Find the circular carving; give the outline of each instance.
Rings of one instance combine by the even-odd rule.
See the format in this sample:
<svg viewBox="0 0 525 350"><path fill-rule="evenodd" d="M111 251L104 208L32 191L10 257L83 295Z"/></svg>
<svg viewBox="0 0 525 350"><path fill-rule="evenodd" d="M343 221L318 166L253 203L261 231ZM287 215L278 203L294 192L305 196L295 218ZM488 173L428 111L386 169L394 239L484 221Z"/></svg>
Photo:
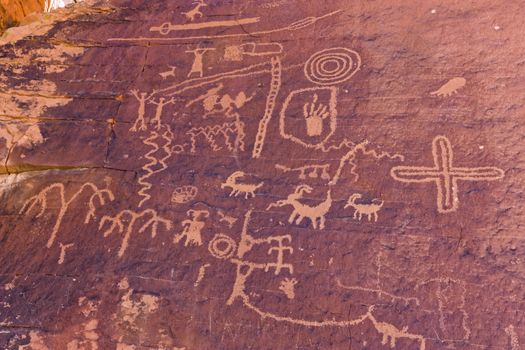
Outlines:
<svg viewBox="0 0 525 350"><path fill-rule="evenodd" d="M345 48L340 47L336 48L331 48L319 51L313 54L306 62L304 68L304 73L307 79L313 83L320 85L334 85L345 81L349 79L360 69L361 61L359 54L352 50Z"/></svg>
<svg viewBox="0 0 525 350"><path fill-rule="evenodd" d="M237 247L236 242L230 237L224 234L216 234L210 242L208 246L208 249L213 256L220 259L227 259L232 257Z"/></svg>

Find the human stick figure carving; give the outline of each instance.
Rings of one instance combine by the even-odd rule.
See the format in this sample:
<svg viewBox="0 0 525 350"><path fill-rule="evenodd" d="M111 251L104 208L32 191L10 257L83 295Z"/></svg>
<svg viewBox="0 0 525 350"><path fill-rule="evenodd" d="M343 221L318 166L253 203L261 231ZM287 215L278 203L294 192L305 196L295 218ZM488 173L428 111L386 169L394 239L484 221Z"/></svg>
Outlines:
<svg viewBox="0 0 525 350"><path fill-rule="evenodd" d="M195 210L191 209L187 211L187 215L191 218L186 220L182 221L183 230L182 233L175 235L174 240L175 245L184 238L185 238L184 246L202 246L202 240L201 233L206 223L202 220L209 217L209 211L205 210Z"/></svg>
<svg viewBox="0 0 525 350"><path fill-rule="evenodd" d="M224 38L235 38L261 36L267 34L299 30L311 26L321 20L343 13L343 10L340 9L317 17L306 17L282 27L259 31L254 31L230 34L219 34L217 35L201 34L190 36L183 36L167 38L145 37L138 37L132 38L128 37L112 38L106 39L109 41L124 41L141 42L145 41L152 42L178 41L201 40L210 40ZM256 17L254 18L246 18L231 20L225 20L183 24L179 25L175 25L169 22L164 23L159 26L154 26L149 29L152 32L157 32L162 35L166 35L173 31L181 31L210 28L230 26L238 26L247 24L251 24L259 22L260 18Z"/></svg>
<svg viewBox="0 0 525 350"><path fill-rule="evenodd" d="M49 239L46 245L47 248L51 248L56 238L63 219L69 208L70 204L78 198L87 188L93 192L89 199L88 204L89 209L84 221L85 224L89 223L91 219L95 219L95 199L98 199L101 205L106 205L106 198L112 201L115 199L113 193L108 189L100 189L94 184L89 182L84 184L68 199L66 199L66 191L63 183L55 183L45 188L38 194L28 199L25 203L20 211L21 214L25 212L28 213L30 212L39 205L40 209L36 216L37 218L43 215L48 207L48 195L57 189L59 197L59 211Z"/></svg>
<svg viewBox="0 0 525 350"><path fill-rule="evenodd" d="M268 210L273 207L282 207L290 204L294 209L289 217L288 222L291 224L295 222L296 226L300 224L304 218L309 218L314 229L325 229L325 216L331 208L332 203L331 192L331 188L328 189L326 195L326 199L321 203L315 206L311 206L304 204L299 201L305 193L310 193L314 190L310 186L303 184L296 187L295 191L288 196L287 199L278 201L269 205L266 210Z"/></svg>
<svg viewBox="0 0 525 350"><path fill-rule="evenodd" d="M164 106L175 102L174 98L169 99L169 100L163 97L159 97L158 101L150 100L149 103L157 105L155 115L153 120L156 124L156 128L158 131L161 127L161 118Z"/></svg>
<svg viewBox="0 0 525 350"><path fill-rule="evenodd" d="M426 339L421 335L408 332L408 326L400 329L392 324L377 320L373 313L375 306L371 305L367 307L367 312L353 319L337 320L333 318L321 320L317 317L313 320L297 318L289 314L285 316L266 311L253 304L246 290L246 284L251 275L258 270L263 270L267 272L275 267L275 275L288 272L291 276L293 272L293 264L285 264L283 259L284 255L278 255L276 263L263 263L250 261L244 256L254 247L269 244L273 241L277 241L279 245L274 248L279 248L282 253L289 247L282 244L284 240L292 242L291 235L273 236L265 238L255 238L248 231L248 224L252 213L250 209L246 214L238 245L230 236L223 234L216 234L207 247L214 258L225 260L236 266L236 272L231 294L225 304L230 305L239 300L243 306L259 315L263 319L268 319L278 322L282 322L312 328L329 327L346 328L359 325L369 320L376 331L382 335L382 344L385 345L389 343L391 347L395 347L397 340L401 338L417 341L419 345L419 350L426 350ZM281 283L280 289L287 294L289 299L293 299L295 295L294 288L298 280L286 277ZM293 249L288 249L289 253L293 255Z"/></svg>
<svg viewBox="0 0 525 350"><path fill-rule="evenodd" d="M206 4L204 0L197 0L192 3L195 4L195 7L189 11L181 13L186 16L186 18L192 22L198 17L200 18L204 15L201 11L202 6L203 7L207 7L208 5Z"/></svg>
<svg viewBox="0 0 525 350"><path fill-rule="evenodd" d="M151 228L151 237L154 238L157 234L159 224L162 224L167 230L171 229L172 222L159 216L155 210L151 209L147 209L141 212L135 212L131 210L122 210L116 217L111 217L107 215L102 218L99 224L99 229L102 229L106 223L110 224L109 228L103 233L104 237L108 237L112 232L125 233L119 250L117 254L120 259L123 256L129 244L129 240L134 229L134 227L137 221L143 218L149 218L138 230L139 233L144 233L149 228ZM124 219L128 217L129 221ZM126 226L125 232L123 231Z"/></svg>
<svg viewBox="0 0 525 350"><path fill-rule="evenodd" d="M384 204L384 200L375 199L371 201L373 202L368 204L360 203L356 203L356 201L362 198L362 194L354 193L349 198L344 208L347 208L351 207L355 209L353 217L355 219L361 220L363 215L365 215L368 217L368 221L371 221L373 218L376 223L378 219L378 213Z"/></svg>
<svg viewBox="0 0 525 350"><path fill-rule="evenodd" d="M257 184L248 184L238 183L237 180L247 175L242 171L236 171L229 176L224 183L221 184L221 188L223 189L227 187L231 188L230 197L234 195L236 197L241 194L244 194L245 199L248 199L251 195L251 197L255 197L255 191L264 185L264 181Z"/></svg>
<svg viewBox="0 0 525 350"><path fill-rule="evenodd" d="M150 100L151 96L148 96L148 94L143 92L141 93L140 94L138 90L131 90L131 93L139 102L138 114L134 124L130 129L130 131L146 130L147 128L145 120L145 110L146 102Z"/></svg>
<svg viewBox="0 0 525 350"><path fill-rule="evenodd" d="M248 233L248 226L252 212L250 209L245 215L241 236L238 244L230 237L224 234L216 234L207 247L209 251L215 258L227 260L236 265L236 275L231 294L226 303L228 305L232 305L235 300L239 298L244 301L247 296L245 292L247 278L256 270L263 270L268 273L271 269L275 269L274 274L279 275L283 270L293 274L293 265L284 262L284 253L288 252L293 255L293 248L284 244L284 241L292 242L291 235L270 236L265 238L255 238ZM245 259L244 255L250 251L256 245L262 245L269 244L268 255L277 252L275 262L263 263L259 263L251 262ZM272 242L277 242L277 245L272 245Z"/></svg>
<svg viewBox="0 0 525 350"><path fill-rule="evenodd" d="M495 167L476 167L472 168L458 167L453 167L453 151L449 139L444 136L438 136L434 138L432 145L432 151L434 162L434 167L412 166L397 166L391 169L390 174L395 180L406 183L422 183L435 182L437 189L437 209L439 213L448 213L456 211L459 205L458 190L458 181L493 181L503 178L505 174L503 170Z"/></svg>
<svg viewBox="0 0 525 350"><path fill-rule="evenodd" d="M215 50L215 48L196 48L198 49L191 50L187 50L186 53L192 53L194 56L194 60L190 71L187 76L188 78L190 77L194 74L198 74L200 76L198 77L203 77L203 57L206 52Z"/></svg>

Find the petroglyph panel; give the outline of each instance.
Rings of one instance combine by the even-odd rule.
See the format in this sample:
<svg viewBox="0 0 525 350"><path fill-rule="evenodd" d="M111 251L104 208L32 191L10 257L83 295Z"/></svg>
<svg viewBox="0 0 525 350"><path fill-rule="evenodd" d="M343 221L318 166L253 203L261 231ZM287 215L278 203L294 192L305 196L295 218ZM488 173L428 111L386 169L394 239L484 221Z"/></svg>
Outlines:
<svg viewBox="0 0 525 350"><path fill-rule="evenodd" d="M435 4L418 1L211 1L111 0L95 4L84 2L37 19L33 25L10 29L0 45L0 197L0 349L378 349L500 349L517 350L525 342L524 305L525 262L523 189L525 185L523 80L522 18L525 10L519 3L483 0L467 3L448 0Z"/></svg>

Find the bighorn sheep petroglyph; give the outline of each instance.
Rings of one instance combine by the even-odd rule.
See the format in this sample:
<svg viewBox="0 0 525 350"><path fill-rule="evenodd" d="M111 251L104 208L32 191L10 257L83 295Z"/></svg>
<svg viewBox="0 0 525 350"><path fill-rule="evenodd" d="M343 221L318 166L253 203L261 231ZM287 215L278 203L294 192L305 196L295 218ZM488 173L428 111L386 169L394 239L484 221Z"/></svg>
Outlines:
<svg viewBox="0 0 525 350"><path fill-rule="evenodd" d="M255 198L255 191L259 188L263 186L264 182L257 184L242 184L237 182L238 179L247 175L242 171L236 171L227 178L225 182L220 185L222 189L229 187L232 189L230 196L235 195L236 197L240 194L244 194L245 199L248 199L250 195Z"/></svg>
<svg viewBox="0 0 525 350"><path fill-rule="evenodd" d="M363 215L367 215L369 222L373 217L375 222L377 222L379 209L380 211L385 201L377 199L372 200L372 203L366 204L361 203L359 204L355 202L362 198L362 194L354 193L349 198L344 208L353 207L355 210L353 217L355 219L361 220Z"/></svg>
<svg viewBox="0 0 525 350"><path fill-rule="evenodd" d="M206 7L208 6L205 2L204 0L198 0L193 2L194 5L195 3L195 7L189 11L185 12L182 12L186 17L188 19L192 22L197 18L199 18L203 16L203 12L202 14L201 9L202 7Z"/></svg>
<svg viewBox="0 0 525 350"><path fill-rule="evenodd" d="M303 197L303 193L311 193L313 189L307 185L302 184L297 186L294 192L288 195L287 199L278 201L269 205L267 210L273 207L281 207L287 205L291 205L294 209L289 218L289 223L300 224L305 217L310 219L314 229L324 229L325 225L325 216L330 209L332 204L331 189L328 189L325 200L316 206L311 206L304 204L298 201Z"/></svg>

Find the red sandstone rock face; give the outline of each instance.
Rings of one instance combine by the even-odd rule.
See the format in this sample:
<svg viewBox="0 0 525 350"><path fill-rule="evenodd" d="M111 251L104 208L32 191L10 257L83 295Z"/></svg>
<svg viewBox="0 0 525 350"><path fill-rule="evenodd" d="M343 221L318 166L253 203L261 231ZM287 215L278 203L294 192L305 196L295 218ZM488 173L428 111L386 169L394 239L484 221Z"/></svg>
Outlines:
<svg viewBox="0 0 525 350"><path fill-rule="evenodd" d="M3 146L2 217L0 224L0 344L7 349L457 349L519 349L525 341L522 238L524 177L522 80L522 5L510 3L443 1L439 4L399 1L352 2L344 1L204 2L116 1L62 12L66 21L47 24L31 37L21 28L16 41L1 46L0 140Z"/></svg>

